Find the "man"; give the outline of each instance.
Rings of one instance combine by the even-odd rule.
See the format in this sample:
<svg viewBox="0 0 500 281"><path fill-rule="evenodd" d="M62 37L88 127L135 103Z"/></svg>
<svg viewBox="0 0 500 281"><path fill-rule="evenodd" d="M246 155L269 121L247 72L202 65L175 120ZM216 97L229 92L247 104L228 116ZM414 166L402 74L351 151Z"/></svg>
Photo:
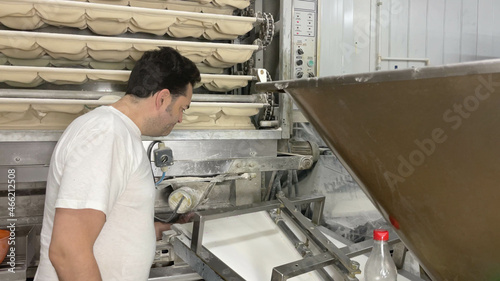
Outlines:
<svg viewBox="0 0 500 281"><path fill-rule="evenodd" d="M155 51L146 52L131 72L125 96L110 106L102 106L78 118L69 126L61 137L53 153L48 178L41 241L40 263L35 277L35 281L59 281L129 280L134 281L147 280L155 251L154 197L155 191L150 164L141 140L141 135L156 136L168 135L176 123L182 122L182 112L190 107L193 86L200 81L200 74L195 64L171 48L162 48Z"/></svg>

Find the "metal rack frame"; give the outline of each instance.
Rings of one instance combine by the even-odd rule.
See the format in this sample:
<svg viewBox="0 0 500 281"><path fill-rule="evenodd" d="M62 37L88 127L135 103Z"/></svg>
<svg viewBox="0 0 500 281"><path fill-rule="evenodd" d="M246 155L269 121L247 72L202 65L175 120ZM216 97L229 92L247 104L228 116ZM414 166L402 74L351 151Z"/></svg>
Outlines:
<svg viewBox="0 0 500 281"><path fill-rule="evenodd" d="M311 196L288 199L280 194L277 200L256 204L196 212L193 217L194 221L190 247L185 244L182 230L174 226L173 228L179 235L170 237L176 253L203 277L208 280L245 280L203 246L204 229L206 221L262 211L268 211L276 209L278 213L283 212L289 216L293 222L320 251L320 254L309 256L301 260L275 267L272 273L271 281L284 281L307 272L322 269L326 266L331 266L348 281L358 280L354 275L360 273L359 264L350 260L345 253L330 242L317 226L321 220L325 197L321 196ZM310 221L296 210L296 205L314 203L312 220Z"/></svg>

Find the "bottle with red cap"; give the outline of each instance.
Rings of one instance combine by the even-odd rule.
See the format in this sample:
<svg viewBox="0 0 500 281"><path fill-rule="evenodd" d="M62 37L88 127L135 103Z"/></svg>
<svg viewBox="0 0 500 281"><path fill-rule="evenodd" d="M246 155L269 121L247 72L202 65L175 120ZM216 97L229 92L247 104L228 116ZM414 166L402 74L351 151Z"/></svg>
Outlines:
<svg viewBox="0 0 500 281"><path fill-rule="evenodd" d="M388 244L389 234L387 230L380 229L376 229L373 234L374 238L374 243L372 251L369 257L365 266L364 273L364 281L377 281L381 280L388 281L397 281L397 272L395 264L390 254L389 248Z"/></svg>

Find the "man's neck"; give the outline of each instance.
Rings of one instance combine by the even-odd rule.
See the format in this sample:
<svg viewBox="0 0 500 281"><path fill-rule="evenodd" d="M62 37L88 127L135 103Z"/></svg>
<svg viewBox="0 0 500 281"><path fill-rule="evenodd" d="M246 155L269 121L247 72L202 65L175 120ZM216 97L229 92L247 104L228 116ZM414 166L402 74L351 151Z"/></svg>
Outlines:
<svg viewBox="0 0 500 281"><path fill-rule="evenodd" d="M112 106L124 114L128 117L135 123L142 133L144 125L145 117L145 112L147 112L147 105L145 101L138 100L138 99L130 95L126 95L119 100L111 105Z"/></svg>

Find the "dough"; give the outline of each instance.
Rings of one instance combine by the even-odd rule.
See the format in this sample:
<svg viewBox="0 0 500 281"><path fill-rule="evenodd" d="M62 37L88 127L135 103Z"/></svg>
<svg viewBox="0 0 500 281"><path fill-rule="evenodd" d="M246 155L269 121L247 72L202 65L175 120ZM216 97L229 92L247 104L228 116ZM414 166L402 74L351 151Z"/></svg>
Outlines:
<svg viewBox="0 0 500 281"><path fill-rule="evenodd" d="M89 66L94 69L101 69L120 70L127 69L127 63L123 62L105 62L91 61L93 62L89 62Z"/></svg>
<svg viewBox="0 0 500 281"><path fill-rule="evenodd" d="M9 58L8 60L12 65L17 66L25 66L44 67L49 66L51 63L50 59L45 58L35 59L21 59Z"/></svg>
<svg viewBox="0 0 500 281"><path fill-rule="evenodd" d="M41 57L44 53L44 49L38 45L35 38L23 36L17 36L13 38L6 35L0 35L0 50L5 56L10 57L24 59L33 59Z"/></svg>
<svg viewBox="0 0 500 281"><path fill-rule="evenodd" d="M25 84L29 85L35 82L40 79L41 80L36 71L25 70L21 71L14 71L9 68L9 69L2 68L4 69L0 69L0 82L16 82L21 84ZM17 67L13 67L11 68L15 68Z"/></svg>
<svg viewBox="0 0 500 281"><path fill-rule="evenodd" d="M121 43L99 42L88 42L87 45L89 50L88 51L89 56L90 56L96 60L100 61L109 62L121 62L129 57L129 52L132 48L133 45L129 43Z"/></svg>
<svg viewBox="0 0 500 281"><path fill-rule="evenodd" d="M105 101L114 102L112 103L116 102L122 98L121 96L113 95L105 95L100 98L99 97L99 101Z"/></svg>
<svg viewBox="0 0 500 281"><path fill-rule="evenodd" d="M95 3L103 4L118 5L126 6L130 3L129 2L128 0L88 0L88 2Z"/></svg>
<svg viewBox="0 0 500 281"><path fill-rule="evenodd" d="M45 25L45 24L39 16L35 15L31 16L8 16L2 17L0 18L0 22L4 25L10 28L20 30L33 30L41 27Z"/></svg>
<svg viewBox="0 0 500 281"><path fill-rule="evenodd" d="M128 30L129 23L132 16L132 12L120 11L113 11L111 14L109 10L87 9L87 15L88 19L87 23L90 29L99 34L106 35L116 35L124 33Z"/></svg>
<svg viewBox="0 0 500 281"><path fill-rule="evenodd" d="M228 116L223 114L220 118L216 120L216 123L217 127L235 128L242 129L255 129L255 127L251 121L252 120L248 117Z"/></svg>
<svg viewBox="0 0 500 281"><path fill-rule="evenodd" d="M0 113L0 129L19 129L34 128L39 127L40 121L32 110L28 110L21 112L10 112Z"/></svg>
<svg viewBox="0 0 500 281"><path fill-rule="evenodd" d="M86 74L78 73L73 73L65 72L67 73L56 72L52 72L46 71L48 72L40 72L39 75L41 78L47 82L53 83L57 85L74 84L82 84L88 81Z"/></svg>
<svg viewBox="0 0 500 281"><path fill-rule="evenodd" d="M178 19L174 16L163 16L152 14L134 13L132 18L130 22L129 29L133 32L146 32L154 34L161 36L165 34L170 26Z"/></svg>
<svg viewBox="0 0 500 281"><path fill-rule="evenodd" d="M124 71L119 74L87 74L87 77L92 80L97 81L114 81L127 83L130 73L129 71Z"/></svg>
<svg viewBox="0 0 500 281"><path fill-rule="evenodd" d="M36 10L45 23L56 26L67 26L82 29L86 28L86 18L85 9L80 7L67 7L55 4L36 4L36 2L33 6Z"/></svg>
<svg viewBox="0 0 500 281"><path fill-rule="evenodd" d="M223 69L221 68L217 68L211 67L201 63L196 63L197 67L201 73L219 74L221 74L223 73Z"/></svg>
<svg viewBox="0 0 500 281"><path fill-rule="evenodd" d="M99 61L110 62L119 62L124 60L128 58L130 54L129 51L122 51L102 50L93 50L89 49L88 51L88 55L94 59Z"/></svg>
<svg viewBox="0 0 500 281"><path fill-rule="evenodd" d="M71 60L82 60L87 57L87 51L86 42L77 40L57 39L57 40L50 38L37 38L36 41L45 51L48 54L52 57L56 59L60 59L61 58Z"/></svg>
<svg viewBox="0 0 500 281"><path fill-rule="evenodd" d="M252 30L253 26L254 25L250 22L230 21L226 21L218 20L215 25L214 27L215 31L222 33L222 34L233 35L237 36L238 35L243 35Z"/></svg>
<svg viewBox="0 0 500 281"><path fill-rule="evenodd" d="M209 40L232 40L237 38L237 35L232 35L224 34L219 32L214 29L207 29L203 35L203 37Z"/></svg>
<svg viewBox="0 0 500 281"><path fill-rule="evenodd" d="M189 109L185 111L185 115L188 116L197 115L195 116L214 115L218 113L222 110L222 108L218 106L196 106L194 103Z"/></svg>
<svg viewBox="0 0 500 281"><path fill-rule="evenodd" d="M35 12L31 3L26 3L14 1L1 1L0 4L0 17L13 16L31 16L35 15Z"/></svg>
<svg viewBox="0 0 500 281"><path fill-rule="evenodd" d="M245 87L248 85L248 81L245 79L240 80L224 79L214 79L211 81L203 82L203 86L207 89L211 91L220 92L225 92L240 88Z"/></svg>
<svg viewBox="0 0 500 281"><path fill-rule="evenodd" d="M223 107L222 109L223 113L227 116L240 116L246 117L253 116L259 113L259 108L241 108Z"/></svg>
<svg viewBox="0 0 500 281"><path fill-rule="evenodd" d="M35 110L39 112L45 113L54 112L59 112L72 114L76 114L81 113L84 109L84 105L63 105L51 104L53 105L47 104L32 104L31 107Z"/></svg>
<svg viewBox="0 0 500 281"><path fill-rule="evenodd" d="M80 60L76 60L58 59L51 59L50 62L51 65L58 67L78 66L82 66L87 67L89 66L89 62L88 61Z"/></svg>
<svg viewBox="0 0 500 281"><path fill-rule="evenodd" d="M198 38L202 36L204 32L204 29L200 27L189 26L177 25L173 25L168 28L168 30L167 34L173 37L179 38L183 38L188 37Z"/></svg>
<svg viewBox="0 0 500 281"><path fill-rule="evenodd" d="M206 59L208 57L212 56L212 54L217 50L213 48L200 48L185 46L178 46L177 49L183 56L185 56L191 60L195 63L200 63Z"/></svg>
<svg viewBox="0 0 500 281"><path fill-rule="evenodd" d="M30 106L29 104L0 104L0 113L13 112L24 112L28 110Z"/></svg>
<svg viewBox="0 0 500 281"><path fill-rule="evenodd" d="M94 33L102 35L119 35L127 32L129 24L128 22L117 22L109 20L88 20L87 24L88 26Z"/></svg>
<svg viewBox="0 0 500 281"><path fill-rule="evenodd" d="M203 4L207 4L212 2L214 0L190 0L192 1L199 2L197 3Z"/></svg>
<svg viewBox="0 0 500 281"><path fill-rule="evenodd" d="M48 112L41 120L41 124L40 129L45 129L62 130L66 128L72 121L81 115L82 114L73 114L58 112Z"/></svg>
<svg viewBox="0 0 500 281"><path fill-rule="evenodd" d="M213 3L218 6L225 6L227 5L241 9L243 9L249 6L250 5L250 1L248 0L213 0Z"/></svg>

